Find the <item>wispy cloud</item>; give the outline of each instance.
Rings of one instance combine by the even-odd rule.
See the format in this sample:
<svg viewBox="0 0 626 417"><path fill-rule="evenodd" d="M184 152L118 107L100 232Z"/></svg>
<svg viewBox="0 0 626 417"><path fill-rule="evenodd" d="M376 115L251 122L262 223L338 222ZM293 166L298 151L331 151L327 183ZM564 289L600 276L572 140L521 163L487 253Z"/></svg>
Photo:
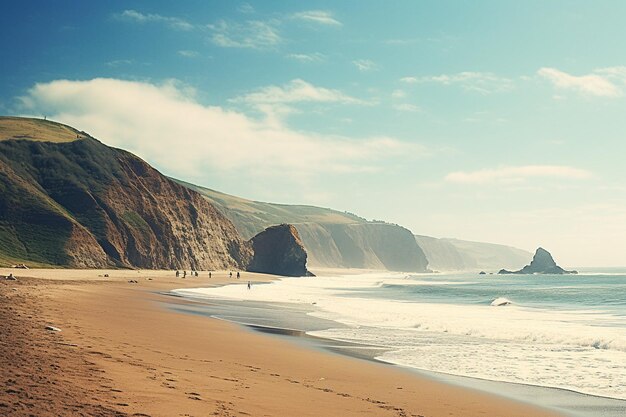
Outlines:
<svg viewBox="0 0 626 417"><path fill-rule="evenodd" d="M398 104L393 105L394 109L399 111L406 112L420 112L421 108L418 106L413 104L407 103L400 103Z"/></svg>
<svg viewBox="0 0 626 417"><path fill-rule="evenodd" d="M514 83L511 79L499 76L490 72L459 72L461 73L416 77L405 77L400 79L401 82L409 84L417 84L432 83L447 86L451 86L456 85L467 91L476 92L483 94L487 94L510 91L514 89Z"/></svg>
<svg viewBox="0 0 626 417"><path fill-rule="evenodd" d="M425 154L422 147L384 136L352 138L292 130L284 124L277 124L251 118L242 113L215 106L206 106L197 102L191 90L172 80L159 85L113 79L94 79L86 81L59 80L35 85L22 100L28 114L46 114L50 117L88 131L108 144L131 150L171 175L190 178L209 178L217 173L247 177L267 176L282 181L287 180L297 182L297 178L331 172L352 172L375 171L388 164ZM295 82L293 88L269 90L250 97L254 100L281 101L315 100L320 101L350 101L354 100L333 90L317 89L303 82Z"/></svg>
<svg viewBox="0 0 626 417"><path fill-rule="evenodd" d="M378 68L377 64L370 60L364 59L358 59L360 60L355 60L351 62L360 70L358 71L366 72L371 71L379 69Z"/></svg>
<svg viewBox="0 0 626 417"><path fill-rule="evenodd" d="M229 22L221 20L216 23L207 25L207 28L213 32L211 39L214 44L223 47L240 48L263 49L271 48L279 44L283 41L277 29L273 23L255 20L241 23L235 22Z"/></svg>
<svg viewBox="0 0 626 417"><path fill-rule="evenodd" d="M253 6L248 3L242 3L237 9L240 13L249 14L251 14L255 12L255 10Z"/></svg>
<svg viewBox="0 0 626 417"><path fill-rule="evenodd" d="M161 23L173 29L185 31L189 31L194 29L194 25L181 18L164 16L157 14L148 14L133 10L126 10L114 16L118 19L144 24L145 23Z"/></svg>
<svg viewBox="0 0 626 417"><path fill-rule="evenodd" d="M619 82L623 83L626 79L626 67L613 67L596 69L592 73L578 76L553 68L544 67L538 70L537 74L551 82L557 89L566 90L570 90L587 95L606 97L618 97L622 95L622 89L614 82Z"/></svg>
<svg viewBox="0 0 626 417"><path fill-rule="evenodd" d="M406 97L406 95L407 95L405 91L400 89L397 89L393 91L391 95L393 99L394 98L397 99Z"/></svg>
<svg viewBox="0 0 626 417"><path fill-rule="evenodd" d="M199 54L197 51L191 50L180 50L176 53L180 56L187 58L194 58L199 56Z"/></svg>
<svg viewBox="0 0 626 417"><path fill-rule="evenodd" d="M301 79L295 79L282 86L269 86L261 88L256 91L234 99L233 102L242 102L255 105L260 104L285 104L301 102L319 102L349 104L368 104L364 101L347 95L338 90L315 86Z"/></svg>
<svg viewBox="0 0 626 417"><path fill-rule="evenodd" d="M285 56L288 58L303 63L310 63L321 62L325 60L326 59L325 55L324 55L320 53L312 53L308 54L289 54Z"/></svg>
<svg viewBox="0 0 626 417"><path fill-rule="evenodd" d="M317 10L312 10L308 11L304 11L295 13L291 15L292 18L308 22L313 23L324 25L335 26L340 26L343 24L341 22L334 18L333 13L329 11Z"/></svg>
<svg viewBox="0 0 626 417"><path fill-rule="evenodd" d="M134 61L129 59L118 59L120 60L115 60L109 61L105 63L106 66L114 68L127 65L130 65L134 63Z"/></svg>
<svg viewBox="0 0 626 417"><path fill-rule="evenodd" d="M422 41L422 39L418 38L405 38L403 39L400 38L396 39L388 39L382 42L387 45L409 45L418 43Z"/></svg>
<svg viewBox="0 0 626 417"><path fill-rule="evenodd" d="M586 170L567 166L551 165L530 165L526 166L503 167L492 169L487 169L469 172L453 172L446 175L445 180L450 182L466 184L507 183L519 183L534 178L550 178L580 180L592 177L592 173Z"/></svg>

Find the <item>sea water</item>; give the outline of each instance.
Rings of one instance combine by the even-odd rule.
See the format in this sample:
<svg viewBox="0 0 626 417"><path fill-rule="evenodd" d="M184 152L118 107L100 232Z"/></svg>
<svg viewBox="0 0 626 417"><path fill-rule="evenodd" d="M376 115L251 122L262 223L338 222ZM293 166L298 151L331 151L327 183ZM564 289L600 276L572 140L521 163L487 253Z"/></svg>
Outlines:
<svg viewBox="0 0 626 417"><path fill-rule="evenodd" d="M626 270L604 270L573 275L479 275L475 273L419 274L384 273L304 278L285 278L270 284L253 286L250 291L243 285L178 291L181 295L302 304L311 308L308 314L339 324L326 329L308 332L314 336L381 347L380 360L422 370L485 379L567 389L587 394L626 400Z"/></svg>

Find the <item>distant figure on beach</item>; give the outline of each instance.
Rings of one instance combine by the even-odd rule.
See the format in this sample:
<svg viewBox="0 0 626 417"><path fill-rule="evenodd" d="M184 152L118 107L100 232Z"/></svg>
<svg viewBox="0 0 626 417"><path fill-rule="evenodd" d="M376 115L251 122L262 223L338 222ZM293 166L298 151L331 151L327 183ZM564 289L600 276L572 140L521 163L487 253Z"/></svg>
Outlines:
<svg viewBox="0 0 626 417"><path fill-rule="evenodd" d="M183 278L187 277L186 276L186 270L184 270L183 273Z"/></svg>
<svg viewBox="0 0 626 417"><path fill-rule="evenodd" d="M248 290L252 289L251 288L251 281L248 281L247 286Z"/></svg>
<svg viewBox="0 0 626 417"><path fill-rule="evenodd" d="M239 279L240 279L240 272L238 271L236 275L236 278Z"/></svg>
<svg viewBox="0 0 626 417"><path fill-rule="evenodd" d="M229 273L229 277L232 278L232 274L233 275L231 270Z"/></svg>
<svg viewBox="0 0 626 417"><path fill-rule="evenodd" d="M199 276L198 271L195 271L195 276L198 277Z"/></svg>
<svg viewBox="0 0 626 417"><path fill-rule="evenodd" d="M178 270L176 270L176 277L179 277L180 275L180 271Z"/></svg>
<svg viewBox="0 0 626 417"><path fill-rule="evenodd" d="M209 278L213 277L212 276L212 274L210 271L209 273Z"/></svg>

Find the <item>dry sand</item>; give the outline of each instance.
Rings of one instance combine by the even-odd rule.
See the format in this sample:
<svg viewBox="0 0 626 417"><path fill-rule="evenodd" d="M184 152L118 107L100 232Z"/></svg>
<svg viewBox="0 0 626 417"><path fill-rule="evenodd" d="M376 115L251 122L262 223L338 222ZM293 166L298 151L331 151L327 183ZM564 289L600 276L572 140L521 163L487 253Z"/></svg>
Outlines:
<svg viewBox="0 0 626 417"><path fill-rule="evenodd" d="M214 273L211 280L205 272L198 278L176 279L171 271L138 271L12 270L0 269L0 276L12 272L19 281L0 281L0 415L15 416L283 416L466 416L553 416L557 414L468 389L445 385L393 367L309 349L223 321L170 311L163 307L164 296L157 292L177 288L206 286L232 282L226 272ZM271 280L270 276L245 273L240 282ZM60 328L61 332L45 331L47 324Z"/></svg>

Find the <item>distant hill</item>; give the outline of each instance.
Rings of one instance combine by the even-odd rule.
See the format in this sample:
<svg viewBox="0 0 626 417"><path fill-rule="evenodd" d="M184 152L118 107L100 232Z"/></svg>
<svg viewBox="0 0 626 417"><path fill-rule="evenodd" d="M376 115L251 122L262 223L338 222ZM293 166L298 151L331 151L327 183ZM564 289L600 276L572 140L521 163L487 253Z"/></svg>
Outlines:
<svg viewBox="0 0 626 417"><path fill-rule="evenodd" d="M521 268L532 254L520 249L503 245L446 238L441 239L425 236L415 235L416 240L425 253L429 261L429 267L434 270L443 271L466 270L498 270L503 267L512 269Z"/></svg>
<svg viewBox="0 0 626 417"><path fill-rule="evenodd" d="M207 188L179 181L182 184L203 195L234 223L239 232L247 238L270 226L282 223L289 223L295 226L308 253L308 264L312 267L337 267L381 269L422 272L427 271L428 262L424 253L409 230L397 225L380 222L370 222L363 218L353 214L314 206L277 204L253 201L229 195Z"/></svg>
<svg viewBox="0 0 626 417"><path fill-rule="evenodd" d="M174 180L202 194L230 219L242 235L247 238L270 226L286 222L296 226L309 256L309 265L313 267L351 267L414 271L429 269L443 271L482 270L497 270L503 267L516 268L523 266L531 254L519 249L503 245L415 235L413 239L417 242L418 249L413 245L408 230L400 226L381 222L371 222L354 214L331 209L305 205L292 205L268 203L248 200L203 187L176 180Z"/></svg>
<svg viewBox="0 0 626 417"><path fill-rule="evenodd" d="M106 146L83 132L55 122L11 117L0 117L0 265L22 262L35 266L176 268L215 269L245 267L251 256L251 250L228 219L199 194L165 177L145 162L131 153Z"/></svg>

